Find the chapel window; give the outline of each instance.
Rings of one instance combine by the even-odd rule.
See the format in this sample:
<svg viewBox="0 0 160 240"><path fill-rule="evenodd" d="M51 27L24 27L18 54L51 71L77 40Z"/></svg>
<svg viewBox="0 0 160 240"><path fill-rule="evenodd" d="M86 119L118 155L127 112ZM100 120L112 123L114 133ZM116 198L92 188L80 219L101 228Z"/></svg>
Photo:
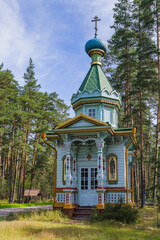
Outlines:
<svg viewBox="0 0 160 240"><path fill-rule="evenodd" d="M110 155L108 158L108 181L111 183L116 183L118 179L117 176L118 169L117 168L117 157L114 155Z"/></svg>
<svg viewBox="0 0 160 240"><path fill-rule="evenodd" d="M62 159L62 180L64 186L66 183L65 179L66 173L66 154ZM71 158L71 162L70 167L71 165L71 172L72 170L72 156Z"/></svg>
<svg viewBox="0 0 160 240"><path fill-rule="evenodd" d="M64 186L66 184L65 180L66 170L66 156L64 156L62 160L63 167L62 170L63 168L62 172L63 170L62 175L62 179Z"/></svg>
<svg viewBox="0 0 160 240"><path fill-rule="evenodd" d="M96 109L92 108L94 109L88 109L88 116L95 118L96 118Z"/></svg>

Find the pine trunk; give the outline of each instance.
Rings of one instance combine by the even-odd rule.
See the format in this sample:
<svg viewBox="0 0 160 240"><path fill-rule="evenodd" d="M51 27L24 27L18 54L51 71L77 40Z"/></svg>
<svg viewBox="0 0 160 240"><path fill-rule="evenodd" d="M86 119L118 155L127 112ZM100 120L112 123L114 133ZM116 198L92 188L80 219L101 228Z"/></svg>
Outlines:
<svg viewBox="0 0 160 240"><path fill-rule="evenodd" d="M35 144L37 141L37 132L35 135L34 145L33 152L32 166L31 179L30 189L34 188L33 187L33 181L35 176L35 172L36 160L36 149Z"/></svg>
<svg viewBox="0 0 160 240"><path fill-rule="evenodd" d="M2 133L0 131L0 178L2 175Z"/></svg>
<svg viewBox="0 0 160 240"><path fill-rule="evenodd" d="M24 203L24 197L25 185L26 171L27 156L27 150L25 153L24 167L23 174L23 181L22 196L22 203ZM26 129L26 140L25 145L26 143L26 150L27 148L28 143L29 129L29 125L27 122Z"/></svg>
<svg viewBox="0 0 160 240"><path fill-rule="evenodd" d="M18 188L17 196L19 204L21 202L22 192L22 188L23 178L24 164L25 153L23 149L22 153L21 162L19 173Z"/></svg>
<svg viewBox="0 0 160 240"><path fill-rule="evenodd" d="M16 186L17 174L18 170L19 156L19 150L17 150L17 153L15 165L15 172L14 177L13 188L13 192L12 203L14 203L15 199Z"/></svg>
<svg viewBox="0 0 160 240"><path fill-rule="evenodd" d="M141 177L141 208L145 207L144 206L144 184L143 169L143 116L142 101L142 91L140 91L140 148L141 146L140 155L140 161Z"/></svg>
<svg viewBox="0 0 160 240"><path fill-rule="evenodd" d="M158 169L159 152L159 134L160 126L159 128L160 122L160 58L159 37L159 17L158 4L158 0L156 0L156 8L157 12L156 14L156 18L157 32L156 30L157 38L157 49L158 53L157 58L158 62L157 60L158 77L158 102L157 117L156 134L156 151L155 168L154 174L153 187L154 187L153 192L153 198L154 200L156 196L157 180L158 180L158 185L160 185L160 179L158 179L157 178L157 171L160 171L160 169Z"/></svg>
<svg viewBox="0 0 160 240"><path fill-rule="evenodd" d="M13 166L14 152L14 142L15 128L15 121L13 122L12 133L12 142L11 151L11 155L10 170L10 188L9 199L9 203L13 202L12 201L13 194L12 189L13 173Z"/></svg>

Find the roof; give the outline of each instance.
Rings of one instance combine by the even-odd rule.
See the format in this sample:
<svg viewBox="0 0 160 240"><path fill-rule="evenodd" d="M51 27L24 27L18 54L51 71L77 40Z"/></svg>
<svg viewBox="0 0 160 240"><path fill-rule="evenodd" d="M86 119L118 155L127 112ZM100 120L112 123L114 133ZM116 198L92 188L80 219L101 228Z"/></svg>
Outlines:
<svg viewBox="0 0 160 240"><path fill-rule="evenodd" d="M98 89L102 91L103 89L107 89L107 90L110 94L113 90L113 89L108 79L103 71L101 66L97 64L93 65L92 65L87 74L79 89L80 93L81 92L86 89L91 92L92 91L95 89Z"/></svg>
<svg viewBox="0 0 160 240"><path fill-rule="evenodd" d="M100 131L107 131L113 136L121 136L128 135L132 136L135 135L136 128L111 128L113 127L109 124L96 119L85 115L81 113L80 114L73 118L68 120L65 122L56 127L53 132L50 132L44 133L45 137L47 137L47 139L57 139L61 138L61 135L59 134L66 133L80 133L78 132L84 133ZM78 126L71 127L71 125L76 123L80 121L80 120L84 120L93 124L95 124L95 126L82 126L76 127Z"/></svg>
<svg viewBox="0 0 160 240"><path fill-rule="evenodd" d="M88 116L84 114L82 114L82 111L80 114L76 116L71 119L70 119L63 123L59 125L55 128L55 130L58 129L65 128L76 122L78 122L80 120L85 120L98 126L106 126L110 125L106 123L96 119Z"/></svg>
<svg viewBox="0 0 160 240"><path fill-rule="evenodd" d="M41 195L41 194L40 190L25 190L24 195L26 197L33 197Z"/></svg>

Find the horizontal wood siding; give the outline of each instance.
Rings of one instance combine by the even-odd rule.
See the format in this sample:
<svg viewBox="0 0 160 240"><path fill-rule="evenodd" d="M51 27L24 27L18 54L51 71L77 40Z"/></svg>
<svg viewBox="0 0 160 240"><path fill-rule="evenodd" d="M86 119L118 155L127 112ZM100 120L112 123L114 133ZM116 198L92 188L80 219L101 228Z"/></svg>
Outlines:
<svg viewBox="0 0 160 240"><path fill-rule="evenodd" d="M76 127L90 126L97 126L95 124L88 122L84 120L81 120L69 126L69 128Z"/></svg>
<svg viewBox="0 0 160 240"><path fill-rule="evenodd" d="M57 188L61 188L65 186L64 184L63 186L62 177L62 159L66 154L66 152L67 148L65 147L57 147Z"/></svg>
<svg viewBox="0 0 160 240"><path fill-rule="evenodd" d="M116 184L108 184L108 182L106 182L106 186L111 187L126 187L126 174L125 155L125 148L124 144L117 144L115 145L109 145L104 147L103 152L104 159L106 159L106 179L108 178L107 159L110 154L114 154L117 156L118 166L118 183ZM79 147L77 156L78 154L77 162L79 166L83 166L83 163L86 167L88 162L88 167L92 165L97 166L97 147L95 146L91 146L93 147L89 148L85 145L80 147ZM63 147L57 147L57 187L60 188L66 187L63 185L62 178L62 159L66 154L67 148ZM89 161L87 158L87 154L91 154L92 157ZM131 187L131 183L129 179L129 187L130 185ZM130 171L128 168L129 172L129 177L130 179ZM79 172L79 170L77 167L77 172ZM77 176L78 178L78 173Z"/></svg>
<svg viewBox="0 0 160 240"><path fill-rule="evenodd" d="M109 145L107 151L107 157L111 154L115 154L117 156L118 168L118 183L116 184L107 184L108 187L126 187L126 173L125 156L125 148L124 144L117 144L115 145Z"/></svg>

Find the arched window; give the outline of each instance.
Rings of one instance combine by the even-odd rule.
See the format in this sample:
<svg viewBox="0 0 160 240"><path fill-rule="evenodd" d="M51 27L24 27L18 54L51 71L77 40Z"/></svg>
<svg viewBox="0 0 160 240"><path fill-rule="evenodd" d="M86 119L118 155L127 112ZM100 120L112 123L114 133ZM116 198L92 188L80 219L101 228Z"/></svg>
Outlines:
<svg viewBox="0 0 160 240"><path fill-rule="evenodd" d="M117 158L116 156L112 154L112 156L111 154L108 158L108 182L112 184L113 183L117 183L118 178L117 174L118 176L117 162Z"/></svg>
<svg viewBox="0 0 160 240"><path fill-rule="evenodd" d="M62 159L62 180L64 186L66 183L65 179L66 171L66 154ZM71 158L71 172L72 170L72 156Z"/></svg>
<svg viewBox="0 0 160 240"><path fill-rule="evenodd" d="M65 180L66 170L66 155L65 155L62 160L62 180L64 186L66 184Z"/></svg>

